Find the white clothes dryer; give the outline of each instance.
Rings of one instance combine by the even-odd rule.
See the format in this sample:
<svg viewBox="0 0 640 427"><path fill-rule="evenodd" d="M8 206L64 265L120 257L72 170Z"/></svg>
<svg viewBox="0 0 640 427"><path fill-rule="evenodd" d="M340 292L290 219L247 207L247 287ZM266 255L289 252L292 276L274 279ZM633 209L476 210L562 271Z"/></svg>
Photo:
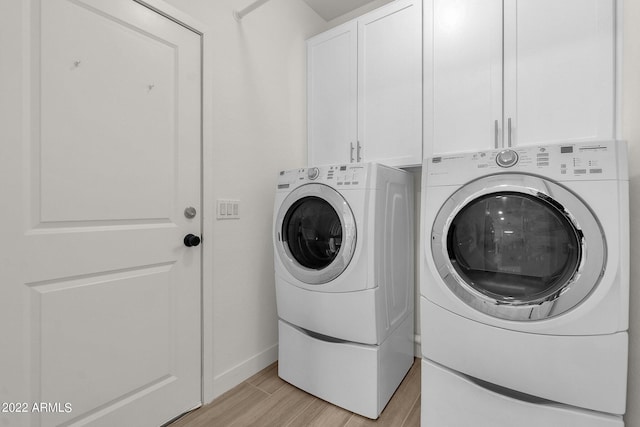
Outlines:
<svg viewBox="0 0 640 427"><path fill-rule="evenodd" d="M377 164L325 166L281 172L278 179L274 216L274 233L276 292L279 317L294 325L320 334L347 341L365 344L380 344L394 328L413 311L413 211L412 176L405 171Z"/></svg>
<svg viewBox="0 0 640 427"><path fill-rule="evenodd" d="M377 418L413 362L413 319L414 291L413 230L413 176L407 172L377 164L356 164L313 167L280 172L278 180L274 211L274 243L276 292L279 321L279 375L290 383L333 403L371 418Z"/></svg>
<svg viewBox="0 0 640 427"><path fill-rule="evenodd" d="M421 326L423 361L423 387L435 387L437 378L465 383L441 373L448 370L518 396L535 396L535 402L555 402L587 410L613 414L612 422L619 426L626 402L629 287L629 215L627 149L623 142L602 142L520 147L504 150L450 154L426 159L423 166L423 182L421 266ZM423 414L428 414L433 402L425 402L428 391L423 393ZM440 425L432 419L424 425Z"/></svg>

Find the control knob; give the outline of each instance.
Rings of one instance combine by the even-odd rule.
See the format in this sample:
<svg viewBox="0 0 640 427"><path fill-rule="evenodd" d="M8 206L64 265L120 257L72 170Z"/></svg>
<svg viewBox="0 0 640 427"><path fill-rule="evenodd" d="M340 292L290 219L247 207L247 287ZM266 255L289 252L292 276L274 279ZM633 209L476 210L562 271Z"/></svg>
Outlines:
<svg viewBox="0 0 640 427"><path fill-rule="evenodd" d="M514 150L506 149L499 152L496 157L496 163L501 167L506 168L510 167L514 165L518 162L518 155Z"/></svg>
<svg viewBox="0 0 640 427"><path fill-rule="evenodd" d="M307 175L310 180L314 180L318 178L320 173L319 169L316 167L311 167L313 168L309 168L307 172Z"/></svg>

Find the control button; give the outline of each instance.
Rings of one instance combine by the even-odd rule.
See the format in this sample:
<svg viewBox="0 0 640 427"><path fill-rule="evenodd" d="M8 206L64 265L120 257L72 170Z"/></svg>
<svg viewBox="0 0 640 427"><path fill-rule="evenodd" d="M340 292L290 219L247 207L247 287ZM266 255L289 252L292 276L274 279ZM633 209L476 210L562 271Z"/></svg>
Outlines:
<svg viewBox="0 0 640 427"><path fill-rule="evenodd" d="M512 150L508 149L502 151L497 154L496 159L496 163L501 167L507 168L515 165L518 161L518 156L516 152Z"/></svg>
<svg viewBox="0 0 640 427"><path fill-rule="evenodd" d="M307 172L307 175L310 180L314 180L318 178L319 174L320 173L318 168L316 167L312 167L314 168L309 168Z"/></svg>

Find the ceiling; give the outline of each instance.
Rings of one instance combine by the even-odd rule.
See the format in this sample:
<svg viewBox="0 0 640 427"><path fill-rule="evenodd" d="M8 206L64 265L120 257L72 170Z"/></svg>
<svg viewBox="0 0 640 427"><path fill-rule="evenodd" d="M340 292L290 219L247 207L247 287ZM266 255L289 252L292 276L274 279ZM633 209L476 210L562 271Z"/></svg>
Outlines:
<svg viewBox="0 0 640 427"><path fill-rule="evenodd" d="M336 18L374 1L375 0L304 0L317 14L327 21L330 21Z"/></svg>

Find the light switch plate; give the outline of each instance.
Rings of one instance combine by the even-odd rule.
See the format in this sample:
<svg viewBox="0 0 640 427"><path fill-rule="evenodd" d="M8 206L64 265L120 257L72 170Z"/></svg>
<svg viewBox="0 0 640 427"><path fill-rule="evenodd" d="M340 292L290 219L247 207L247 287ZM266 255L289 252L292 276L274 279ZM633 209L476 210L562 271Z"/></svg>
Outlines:
<svg viewBox="0 0 640 427"><path fill-rule="evenodd" d="M216 205L217 205L216 214L217 219L240 219L240 200L218 199Z"/></svg>

